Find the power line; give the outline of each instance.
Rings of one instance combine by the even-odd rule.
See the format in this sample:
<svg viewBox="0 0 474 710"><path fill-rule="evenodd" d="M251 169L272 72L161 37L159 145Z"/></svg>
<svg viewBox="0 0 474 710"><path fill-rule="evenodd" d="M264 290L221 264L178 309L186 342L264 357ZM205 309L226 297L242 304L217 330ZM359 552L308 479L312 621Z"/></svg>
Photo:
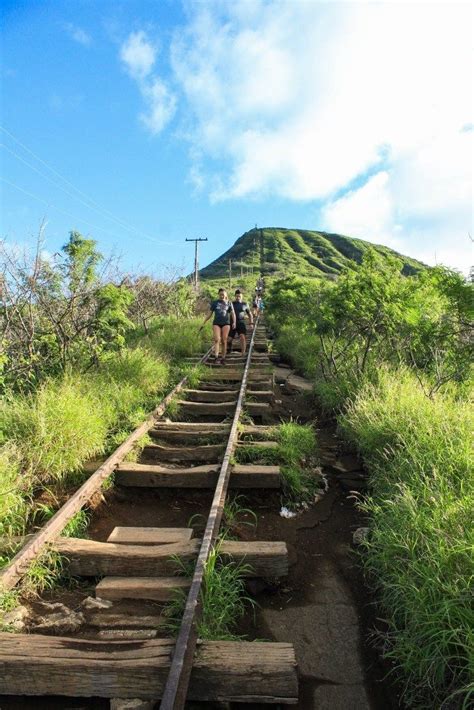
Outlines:
<svg viewBox="0 0 474 710"><path fill-rule="evenodd" d="M20 156L3 144L1 145L15 157L42 176L51 181L57 187L62 190L71 197L78 200L89 209L93 209L101 214L101 215L111 219L123 228L137 235L139 235L151 241L159 244L168 245L175 244L172 242L162 242L147 234L136 229L123 220L118 218L105 208L101 207L96 201L81 190L35 153L3 126L0 125L0 129L49 170L56 175L80 195L86 199L90 204L86 203L74 194L72 194L60 185L31 165Z"/></svg>
<svg viewBox="0 0 474 710"><path fill-rule="evenodd" d="M76 216L62 209L57 207L50 202L28 191L3 177L0 177L0 180L21 192L28 196L33 198L45 204L49 207L53 208L67 216L75 220L80 221L95 229L97 229L116 237L116 234L108 230L91 223L84 219Z"/></svg>

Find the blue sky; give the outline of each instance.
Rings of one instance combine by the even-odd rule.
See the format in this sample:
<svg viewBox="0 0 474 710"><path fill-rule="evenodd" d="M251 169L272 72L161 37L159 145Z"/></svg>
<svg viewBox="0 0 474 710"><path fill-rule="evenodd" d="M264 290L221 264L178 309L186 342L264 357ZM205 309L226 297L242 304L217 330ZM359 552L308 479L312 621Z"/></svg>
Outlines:
<svg viewBox="0 0 474 710"><path fill-rule="evenodd" d="M45 251L55 253L73 228L95 237L104 253L121 253L123 268L159 272L163 265L175 265L186 271L192 266L192 247L184 242L185 237L208 236L200 251L202 266L221 254L240 234L256 225L326 230L358 236L432 263L439 262L467 271L471 263L472 207L472 3L356 3L240 0L199 2L79 0L3 0L1 173L2 207L0 235L13 245L32 244L44 218Z"/></svg>

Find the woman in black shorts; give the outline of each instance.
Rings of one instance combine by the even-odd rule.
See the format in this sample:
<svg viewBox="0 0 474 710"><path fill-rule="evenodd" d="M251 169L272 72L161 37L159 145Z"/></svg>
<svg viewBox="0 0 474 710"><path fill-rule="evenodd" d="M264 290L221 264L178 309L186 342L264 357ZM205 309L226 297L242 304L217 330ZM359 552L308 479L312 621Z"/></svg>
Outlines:
<svg viewBox="0 0 474 710"><path fill-rule="evenodd" d="M247 330L245 320L246 315L249 318L250 326L253 326L253 317L250 309L247 303L243 299L242 293L239 288L235 292L235 299L232 303L236 320L236 326L230 330L228 347L229 353L232 349L232 343L237 333L239 336L241 351L241 355L244 356L246 352L246 338Z"/></svg>
<svg viewBox="0 0 474 710"><path fill-rule="evenodd" d="M225 365L225 360L227 352L227 340L229 335L230 327L235 328L236 322L235 313L232 304L228 299L227 293L225 289L219 289L218 295L218 299L212 302L210 306L210 312L201 327L201 330L214 313L213 327L214 345L214 356L216 361L218 360L221 342L222 344L222 352L221 363Z"/></svg>

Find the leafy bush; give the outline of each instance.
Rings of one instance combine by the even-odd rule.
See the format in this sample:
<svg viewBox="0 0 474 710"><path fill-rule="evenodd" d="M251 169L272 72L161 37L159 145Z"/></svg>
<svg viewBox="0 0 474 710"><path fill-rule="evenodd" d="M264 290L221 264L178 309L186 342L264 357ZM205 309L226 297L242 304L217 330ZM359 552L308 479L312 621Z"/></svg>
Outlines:
<svg viewBox="0 0 474 710"><path fill-rule="evenodd" d="M358 446L370 471L370 497L361 504L370 517L371 533L363 560L370 579L378 591L388 629L385 638L386 655L394 660L405 683L405 702L414 708L467 707L474 696L474 613L469 593L474 581L473 473L471 444L473 417L468 398L472 371L472 287L457 273L438 267L404 278L398 261L390 257L382 261L368 248L360 265L344 272L335 284L323 286L311 296L303 279L288 279L275 283L270 302L271 322L277 333L277 347L302 372L313 379L320 403L338 415L342 433ZM289 482L297 481L293 468L289 468Z"/></svg>

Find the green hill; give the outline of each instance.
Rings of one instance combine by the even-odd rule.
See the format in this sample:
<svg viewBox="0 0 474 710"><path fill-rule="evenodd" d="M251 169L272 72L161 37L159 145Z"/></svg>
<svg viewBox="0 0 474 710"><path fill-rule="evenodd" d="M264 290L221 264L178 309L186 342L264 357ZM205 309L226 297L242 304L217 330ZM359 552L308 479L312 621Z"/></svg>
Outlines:
<svg viewBox="0 0 474 710"><path fill-rule="evenodd" d="M295 274L310 277L335 277L345 267L353 262L360 263L365 252L370 246L383 256L393 255L399 258L403 265L402 272L408 275L426 266L422 263L393 251L387 247L370 243L363 240L337 234L331 234L324 232L278 228L251 229L241 236L228 251L200 271L201 278L205 280L223 279L228 277L230 259L232 273L245 275L261 271L264 275L277 277Z"/></svg>

